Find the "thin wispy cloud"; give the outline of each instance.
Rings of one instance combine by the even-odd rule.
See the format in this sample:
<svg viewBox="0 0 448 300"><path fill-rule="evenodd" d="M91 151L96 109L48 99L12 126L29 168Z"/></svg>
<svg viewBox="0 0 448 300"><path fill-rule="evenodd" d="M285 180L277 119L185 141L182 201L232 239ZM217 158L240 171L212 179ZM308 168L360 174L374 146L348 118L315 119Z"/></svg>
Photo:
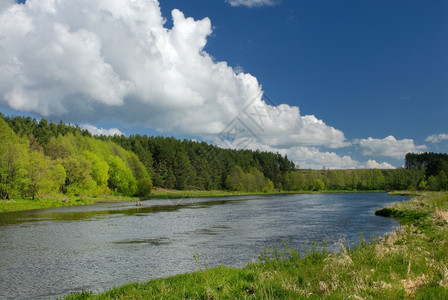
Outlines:
<svg viewBox="0 0 448 300"><path fill-rule="evenodd" d="M105 128L99 128L93 125L87 124L81 124L80 127L87 130L93 135L100 136L98 135L113 136L118 135L120 136L124 134L123 132L122 132L117 128L103 129Z"/></svg>
<svg viewBox="0 0 448 300"><path fill-rule="evenodd" d="M255 7L268 6L272 6L276 4L277 3L273 0L226 0L226 2L230 4L232 6L238 6Z"/></svg>
<svg viewBox="0 0 448 300"><path fill-rule="evenodd" d="M430 136L425 139L426 142L436 143L440 143L441 141L448 140L448 134L444 133L440 133L442 134L435 134Z"/></svg>

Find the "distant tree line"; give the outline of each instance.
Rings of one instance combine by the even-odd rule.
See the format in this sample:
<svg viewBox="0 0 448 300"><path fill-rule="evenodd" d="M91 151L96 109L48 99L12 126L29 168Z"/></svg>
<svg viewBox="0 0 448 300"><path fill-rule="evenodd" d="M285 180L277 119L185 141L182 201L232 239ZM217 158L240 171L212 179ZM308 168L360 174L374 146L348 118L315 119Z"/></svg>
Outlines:
<svg viewBox="0 0 448 300"><path fill-rule="evenodd" d="M404 190L415 190L425 174L420 170L416 170L394 169L390 170L368 169L350 169L348 170L297 170L286 173L283 188L292 191L338 191L342 190L347 191L381 191Z"/></svg>
<svg viewBox="0 0 448 300"><path fill-rule="evenodd" d="M294 163L285 156L275 153L247 150L224 149L207 143L188 140L180 140L170 137L151 137L144 135L133 135L129 137L116 135L114 136L99 136L102 140L115 142L125 149L136 153L151 176L155 186L181 190L185 189L212 190L224 189L254 191L254 184L243 184L243 188L235 186L233 178L236 174L245 173L239 178L244 179L249 178L248 182L252 181L252 176L260 180L266 181L265 185L256 184L256 190L260 191L268 189L281 187L286 173L295 169Z"/></svg>
<svg viewBox="0 0 448 300"><path fill-rule="evenodd" d="M418 188L424 190L448 190L448 154L444 153L432 153L427 152L419 154L411 153L406 154L405 159L405 168L408 170L419 170L424 173L424 176L419 183Z"/></svg>
<svg viewBox="0 0 448 300"><path fill-rule="evenodd" d="M64 194L69 195L88 195L93 196L105 194L137 195L142 196L149 195L153 186L171 189L186 190L229 190L251 192L269 192L273 190L301 191L348 190L386 190L429 189L436 190L447 189L448 155L430 153L405 155L405 168L392 170L367 169L363 170L300 170L286 155L260 151L225 149L203 142L167 137L139 135L92 136L89 132L76 125L49 122L45 119L38 120L28 117L3 117L0 113L0 198L27 197L31 198Z"/></svg>

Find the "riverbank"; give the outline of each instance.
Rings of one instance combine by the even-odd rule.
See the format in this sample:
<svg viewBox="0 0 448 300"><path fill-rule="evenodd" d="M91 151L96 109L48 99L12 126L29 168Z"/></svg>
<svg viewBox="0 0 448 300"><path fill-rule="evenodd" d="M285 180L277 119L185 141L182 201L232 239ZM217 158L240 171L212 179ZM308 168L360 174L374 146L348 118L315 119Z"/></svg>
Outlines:
<svg viewBox="0 0 448 300"><path fill-rule="evenodd" d="M335 254L315 245L309 246L303 258L298 251L287 246L282 250L269 250L260 255L261 262L252 263L241 269L222 267L208 269L206 259L198 255L195 259L198 271L161 279L151 280L145 283L132 283L98 294L87 292L69 295L65 299L223 299L259 298L272 299L290 298L299 299L304 298L363 299L367 298L380 299L448 299L448 193L425 193L409 201L395 204L390 208L403 226L394 232L368 242L360 237L360 245L348 250L341 241L341 252Z"/></svg>
<svg viewBox="0 0 448 300"><path fill-rule="evenodd" d="M143 197L133 197L123 196L105 195L96 197L80 196L82 197L70 196L64 196L48 198L24 199L0 200L0 213L5 212L23 211L27 210L74 206L93 205L99 203L128 202L133 202L157 199L173 199L190 198L213 197L240 196L248 195L267 194L262 192L258 193L239 192L219 190L208 191L192 190L172 190L159 188L155 188L152 192L151 196ZM276 194L280 192L275 192L271 194Z"/></svg>
<svg viewBox="0 0 448 300"><path fill-rule="evenodd" d="M112 202L117 202L136 201L140 198L132 197L118 196L106 195L108 196L92 197L73 197L75 196L67 197L69 196L48 198L24 199L0 200L0 213L5 212L25 211L27 210L52 208L73 206L92 205L97 203Z"/></svg>
<svg viewBox="0 0 448 300"><path fill-rule="evenodd" d="M27 210L52 208L72 206L91 205L98 203L129 202L133 202L157 199L173 199L190 198L213 197L241 196L252 195L286 194L335 193L350 193L373 192L385 192L383 191L320 191L316 192L304 191L280 191L276 190L269 192L243 192L220 190L178 190L158 188L154 188L150 196L144 197L117 196L111 195L106 195L95 197L82 196L78 197L74 196L62 196L49 198L23 199L0 200L0 213L5 212L23 211Z"/></svg>

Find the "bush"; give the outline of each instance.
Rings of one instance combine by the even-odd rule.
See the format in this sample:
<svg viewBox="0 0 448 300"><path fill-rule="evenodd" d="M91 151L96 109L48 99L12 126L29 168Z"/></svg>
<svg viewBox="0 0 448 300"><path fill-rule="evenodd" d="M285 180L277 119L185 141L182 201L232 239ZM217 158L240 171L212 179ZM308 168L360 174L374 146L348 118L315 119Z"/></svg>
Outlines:
<svg viewBox="0 0 448 300"><path fill-rule="evenodd" d="M152 186L153 186L151 180L148 178L142 178L137 181L137 191L136 196L147 196L151 194Z"/></svg>

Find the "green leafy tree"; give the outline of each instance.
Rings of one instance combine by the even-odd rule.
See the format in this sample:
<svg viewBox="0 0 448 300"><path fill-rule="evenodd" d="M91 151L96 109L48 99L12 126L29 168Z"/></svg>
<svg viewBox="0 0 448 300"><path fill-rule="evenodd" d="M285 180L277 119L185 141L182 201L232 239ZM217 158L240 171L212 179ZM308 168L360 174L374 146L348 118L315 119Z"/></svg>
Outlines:
<svg viewBox="0 0 448 300"><path fill-rule="evenodd" d="M20 139L16 135L0 115L0 198L6 200L15 197L20 196L24 194L24 189L27 184L27 169L26 169L28 161L28 143Z"/></svg>
<svg viewBox="0 0 448 300"><path fill-rule="evenodd" d="M443 170L438 174L437 178L439 182L439 189L442 190L448 190L448 179L446 174Z"/></svg>
<svg viewBox="0 0 448 300"><path fill-rule="evenodd" d="M107 193L108 188L109 170L109 166L106 161L103 160L98 156L96 154L89 151L85 151L84 154L85 158L89 161L90 165L90 174L92 178L96 184L96 194Z"/></svg>
<svg viewBox="0 0 448 300"><path fill-rule="evenodd" d="M440 190L440 182L437 177L438 176L430 175L428 178L428 185L430 189L431 190L435 191Z"/></svg>
<svg viewBox="0 0 448 300"><path fill-rule="evenodd" d="M164 186L169 189L174 189L174 188L176 185L176 178L172 170L173 169L168 169L165 176L165 181Z"/></svg>
<svg viewBox="0 0 448 300"><path fill-rule="evenodd" d="M323 180L319 178L315 180L314 186L314 190L317 191L321 191L325 190L325 184Z"/></svg>
<svg viewBox="0 0 448 300"><path fill-rule="evenodd" d="M45 178L47 177L48 169L47 162L42 152L36 151L31 151L30 158L28 166L28 173L29 179L27 189L27 194L34 200L35 197L41 190L45 185Z"/></svg>
<svg viewBox="0 0 448 300"><path fill-rule="evenodd" d="M134 195L137 190L137 183L131 171L120 157L114 156L109 163L109 178L108 183L110 189L118 193L126 195Z"/></svg>
<svg viewBox="0 0 448 300"><path fill-rule="evenodd" d="M80 155L76 155L68 158L62 161L62 163L66 171L66 181L65 186L67 194L72 194L77 196L85 194L90 194L93 187L95 187L95 183L92 179L90 175L90 165L89 161Z"/></svg>
<svg viewBox="0 0 448 300"><path fill-rule="evenodd" d="M49 177L50 181L48 185L49 188L47 189L49 193L54 193L63 192L65 189L66 178L67 176L66 171L64 167L61 163L57 162L52 166Z"/></svg>
<svg viewBox="0 0 448 300"><path fill-rule="evenodd" d="M246 175L240 166L235 166L227 177L226 181L226 185L228 189L236 191L244 191L245 189L244 183L246 180Z"/></svg>
<svg viewBox="0 0 448 300"><path fill-rule="evenodd" d="M137 191L136 195L139 196L143 197L146 196L151 195L152 185L152 183L150 179L148 178L142 178L137 181Z"/></svg>

